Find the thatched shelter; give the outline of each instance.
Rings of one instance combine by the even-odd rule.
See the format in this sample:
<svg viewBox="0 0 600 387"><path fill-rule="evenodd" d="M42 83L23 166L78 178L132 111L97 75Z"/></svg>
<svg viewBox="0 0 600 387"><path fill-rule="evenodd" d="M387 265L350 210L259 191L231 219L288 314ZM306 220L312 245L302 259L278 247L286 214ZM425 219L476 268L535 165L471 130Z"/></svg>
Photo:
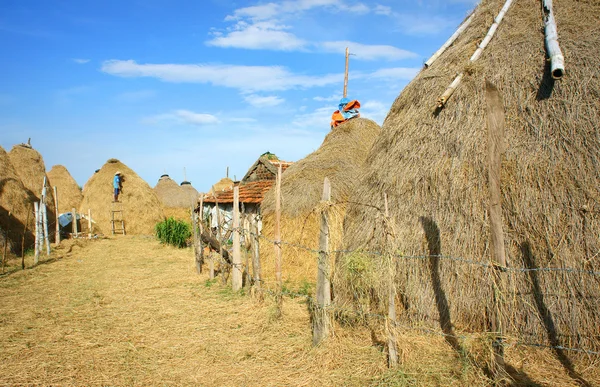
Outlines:
<svg viewBox="0 0 600 387"><path fill-rule="evenodd" d="M55 219L54 210L54 199L51 186L46 174L46 169L42 155L28 144L19 144L14 146L8 154L11 163L14 167L16 172L26 189L39 201L41 196L44 180L46 176L46 202L49 222Z"/></svg>
<svg viewBox="0 0 600 387"><path fill-rule="evenodd" d="M284 242L301 245L313 249L318 249L320 214L318 210L322 194L324 178L329 177L332 189L332 200L340 204L329 209L330 217L330 234L332 238L332 248L339 247L341 234L342 222L346 207L358 179L361 168L373 143L380 133L380 127L373 121L363 118L354 118L332 129L318 149L301 160L290 165L282 175L281 191L282 203L281 237ZM308 280L312 282L316 277L317 254L303 249L299 249L283 244L284 277L294 281ZM269 239L274 240L275 204L275 185L266 194L261 204L262 222L262 235ZM261 247L261 256L264 276L272 278L274 270L274 248L272 244L262 242Z"/></svg>
<svg viewBox="0 0 600 387"><path fill-rule="evenodd" d="M109 159L105 165L86 182L83 192L83 200L80 207L80 211L85 214L91 208L92 217L95 222L94 227L96 231L109 235L111 231L111 210L113 206L113 179L116 172L120 171L123 178L123 189L119 199L122 204L125 227L127 234L153 234L155 223L162 221L164 217L161 202L152 188L131 169L117 159Z"/></svg>
<svg viewBox="0 0 600 387"><path fill-rule="evenodd" d="M187 181L183 181L180 186L183 191L185 194L185 201L187 205L187 207L192 207L196 205L199 197L199 192L192 186L191 182Z"/></svg>
<svg viewBox="0 0 600 387"><path fill-rule="evenodd" d="M345 248L393 254L398 263L397 290L400 294L402 313L407 322L427 323L445 329L488 331L492 314L494 289L490 237L488 177L488 132L484 81L496 84L503 99L505 114L505 146L500 179L504 242L509 269L504 275L510 286L503 295L502 323L507 333L526 338L528 342L573 346L589 349L599 348L600 304L599 270L600 230L599 160L600 150L600 65L598 24L600 7L597 1L555 0L554 14L557 22L559 41L566 60L566 74L561 81L553 81L546 55L542 13L539 2L515 1L477 62L468 61L505 1L483 0L477 8L470 25L430 67L421 71L398 96L367 159L363 178L356 186L354 201L375 206L353 205L346 218ZM437 101L458 73L465 73L461 83L442 109L436 109ZM356 301L349 282L336 285L337 302ZM383 222L384 192L388 194L391 222ZM382 256L364 252L376 264ZM341 260L341 264L357 257L358 252ZM379 283L387 275L379 271Z"/></svg>
<svg viewBox="0 0 600 387"><path fill-rule="evenodd" d="M23 235L25 235L25 249L29 248L33 243L33 234L32 230L34 223L34 216L33 203L35 199L25 187L21 181L5 150L0 146L0 238L4 241L4 235L6 234L10 251L17 254L21 252L21 246ZM25 234L25 228L27 228L27 232ZM2 248L4 247L4 243L2 243Z"/></svg>
<svg viewBox="0 0 600 387"><path fill-rule="evenodd" d="M47 174L51 187L57 187L58 197L58 209L59 213L71 212L73 208L78 209L83 198L82 192L77 183L66 168L61 165L55 165Z"/></svg>

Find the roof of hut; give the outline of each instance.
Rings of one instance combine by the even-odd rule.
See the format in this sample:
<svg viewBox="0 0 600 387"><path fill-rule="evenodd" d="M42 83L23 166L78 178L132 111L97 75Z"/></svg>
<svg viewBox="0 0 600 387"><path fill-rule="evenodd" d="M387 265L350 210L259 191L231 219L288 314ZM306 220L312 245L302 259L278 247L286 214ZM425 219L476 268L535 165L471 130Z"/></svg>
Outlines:
<svg viewBox="0 0 600 387"><path fill-rule="evenodd" d="M476 62L468 62L478 43L483 39L505 1L483 0L476 9L471 24L429 68L422 70L397 98L367 159L363 176L352 200L374 206L356 205L346 216L346 248L380 249L387 233L376 206L383 209L383 194L388 194L390 213L395 225L394 249L410 256L419 255L450 256L475 261L490 262L490 242L488 175L488 132L485 93L486 80L495 85L502 97L505 115L505 150L501 167L502 221L508 265L518 267L549 266L586 268L592 253L600 250L598 214L600 210L600 196L597 189L600 182L600 80L598 76L600 37L597 30L600 8L597 1L555 0L554 13L558 28L559 43L565 57L566 74L561 81L553 81L546 55L542 12L538 3L521 1L513 3L486 49ZM492 296L478 292L491 288L475 265L454 269L463 284L443 282L450 304L454 308L478 298L491 300ZM572 324L562 318L572 313L558 305L552 305L557 331L574 335L590 333L598 327L598 315L581 308L577 313L583 317ZM547 275L539 285L544 294L569 294L569 286L558 283L569 280ZM444 109L436 110L437 101L459 72L465 75ZM511 326L535 320L537 311L532 311L529 319L511 318ZM519 275L519 291L531 292L530 286ZM510 310L516 312L529 308L536 301L530 301ZM472 303L461 310L480 310L487 306ZM419 310L419 315L436 314L435 304L428 311ZM594 286L579 289L592 298ZM428 284L434 274L425 272L422 281ZM434 295L421 288L423 298L434 299ZM589 324L588 328L578 330L576 324ZM544 330L541 326L535 329L543 338ZM450 313L458 320L457 308Z"/></svg>
<svg viewBox="0 0 600 387"><path fill-rule="evenodd" d="M281 190L283 200L282 211L288 215L293 216L310 211L317 205L321 198L324 177L329 177L332 187L332 197L338 200L346 200L356 182L360 169L375 138L379 135L380 127L374 121L363 118L354 118L332 129L318 149L301 160L290 165L282 176ZM272 188L265 196L261 208L262 213L273 212L275 207L275 195Z"/></svg>
<svg viewBox="0 0 600 387"><path fill-rule="evenodd" d="M210 192L214 192L216 193L227 190L232 188L234 184L233 180L227 177L221 179L211 187Z"/></svg>
<svg viewBox="0 0 600 387"><path fill-rule="evenodd" d="M77 183L66 168L61 165L54 165L51 170L47 174L48 178L52 187L56 186L58 194L58 209L60 213L70 212L73 208L78 209L83 198L82 192Z"/></svg>
<svg viewBox="0 0 600 387"><path fill-rule="evenodd" d="M11 163L14 167L17 174L20 178L24 186L39 200L41 195L44 179L46 177L46 168L41 154L37 151L27 144L19 144L14 146L8 154ZM54 210L52 190L47 178L47 187L46 194L48 210L53 214Z"/></svg>
<svg viewBox="0 0 600 387"><path fill-rule="evenodd" d="M154 189L154 190L164 206L173 208L174 207L190 207L187 203L187 199L188 195L177 182L170 178L168 174L163 174L159 179Z"/></svg>
<svg viewBox="0 0 600 387"><path fill-rule="evenodd" d="M8 232L8 238L11 249L15 253L20 252L20 245L22 234L25 228L25 224L28 223L30 231L33 223L33 204L34 198L25 187L21 181L5 150L0 146L0 228L4 231ZM25 248L30 246L32 242L32 233L29 231L26 235Z"/></svg>
<svg viewBox="0 0 600 387"><path fill-rule="evenodd" d="M131 234L152 234L156 223L163 219L162 205L158 197L152 188L130 168L116 159L109 159L97 173L93 174L84 186L83 200L79 210L86 212L91 209L93 219L96 223L94 227L107 234L111 231L110 216L113 205L113 179L116 172L120 170L122 178L122 192L118 199L122 204L126 233Z"/></svg>
<svg viewBox="0 0 600 387"><path fill-rule="evenodd" d="M193 206L197 204L197 201L199 197L199 192L192 186L191 182L187 181L183 181L180 186L181 188L184 192L186 196L185 198L187 207Z"/></svg>

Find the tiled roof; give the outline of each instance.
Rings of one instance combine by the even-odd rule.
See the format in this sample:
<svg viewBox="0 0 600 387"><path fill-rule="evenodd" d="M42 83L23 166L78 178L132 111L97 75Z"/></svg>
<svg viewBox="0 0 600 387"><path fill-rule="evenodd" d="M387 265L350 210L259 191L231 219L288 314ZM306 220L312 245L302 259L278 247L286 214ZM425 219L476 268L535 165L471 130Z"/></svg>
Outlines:
<svg viewBox="0 0 600 387"><path fill-rule="evenodd" d="M261 203L266 192L271 188L275 181L276 180L261 180L263 181L258 181L243 183L239 185L239 199L240 203ZM217 199L219 204L228 203L233 203L233 189L228 189L228 190L217 192ZM204 203L215 203L215 199L211 193L204 196Z"/></svg>

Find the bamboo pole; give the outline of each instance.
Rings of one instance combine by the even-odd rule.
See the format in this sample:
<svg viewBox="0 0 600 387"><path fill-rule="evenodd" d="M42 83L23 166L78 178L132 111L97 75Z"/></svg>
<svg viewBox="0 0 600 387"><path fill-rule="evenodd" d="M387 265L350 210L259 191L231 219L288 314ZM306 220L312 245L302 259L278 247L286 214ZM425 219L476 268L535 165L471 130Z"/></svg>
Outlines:
<svg viewBox="0 0 600 387"><path fill-rule="evenodd" d="M233 189L233 238L232 277L232 290L235 292L239 291L242 287L243 279L240 244L240 221L239 198L239 186L236 184Z"/></svg>
<svg viewBox="0 0 600 387"><path fill-rule="evenodd" d="M486 35L477 48L469 60L470 63L477 61L480 57L483 51L487 46L491 40L509 8L514 0L506 0L504 5L494 20L494 22L489 29ZM459 73L450 85L437 100L438 108L443 108L456 89L460 84L464 74L463 72Z"/></svg>
<svg viewBox="0 0 600 387"><path fill-rule="evenodd" d="M504 374L504 347L502 319L504 312L504 304L502 295L506 288L505 279L503 273L506 269L506 258L502 225L501 186L501 165L502 161L505 119L502 99L496 87L488 81L486 85L485 95L486 95L488 134L488 169L489 191L490 242L493 262L496 270L493 271L493 284L494 288L493 299L494 310L492 320L492 329L494 336L492 347L495 363L495 373Z"/></svg>
<svg viewBox="0 0 600 387"><path fill-rule="evenodd" d="M392 254L390 254L389 248L389 241L386 241L386 255L390 261L389 263L388 294L388 319L386 325L388 336L388 368L395 368L398 364L398 356L397 341L395 333L396 319L396 311L395 300L396 296L395 281L395 266L392 261L394 259ZM385 221L388 228L390 219L387 193L384 193L384 211ZM390 238L389 232L388 230L386 238Z"/></svg>
<svg viewBox="0 0 600 387"><path fill-rule="evenodd" d="M475 11L473 11L469 17L465 20L448 40L425 62L424 67L427 68L431 66L435 60L437 60L446 49L451 46L458 37L471 23L474 17Z"/></svg>
<svg viewBox="0 0 600 387"><path fill-rule="evenodd" d="M34 202L35 220L35 246L34 261L34 265L37 265L39 263L40 247L40 221L39 202Z"/></svg>
<svg viewBox="0 0 600 387"><path fill-rule="evenodd" d="M50 246L48 230L47 208L45 203L41 202L42 224L43 235L46 246L47 257L48 256L50 256Z"/></svg>
<svg viewBox="0 0 600 387"><path fill-rule="evenodd" d="M258 215L255 215L251 223L252 231L253 267L254 281L254 286L256 293L262 296L260 292L261 286L261 275L260 252L260 248L258 224Z"/></svg>
<svg viewBox="0 0 600 387"><path fill-rule="evenodd" d="M349 49L350 48L346 47L345 54L345 72L344 83L343 94L343 98L346 98L347 94L348 77L349 65Z"/></svg>
<svg viewBox="0 0 600 387"><path fill-rule="evenodd" d="M321 214L321 219L319 239L319 252L316 291L317 303L315 313L313 317L313 345L317 345L329 336L332 329L332 325L329 315L328 309L331 304L331 287L329 275L330 270L329 259L329 223L328 210L325 208ZM329 179L325 176L321 201L324 203L331 201L331 185Z"/></svg>
<svg viewBox="0 0 600 387"><path fill-rule="evenodd" d="M24 260L25 254L25 237L27 233L28 228L28 224L31 213L31 211L27 211L27 215L26 222L24 227L24 231L22 236L21 251L21 256L22 270L26 269L25 268L25 258Z"/></svg>
<svg viewBox="0 0 600 387"><path fill-rule="evenodd" d="M59 220L58 199L57 188L55 185L53 188L54 197L54 201L56 220L56 227L55 244L58 245L60 244L60 225Z"/></svg>
<svg viewBox="0 0 600 387"><path fill-rule="evenodd" d="M276 269L277 291L276 297L277 311L277 317L281 316L282 312L282 257L281 234L281 184L282 166L280 162L278 169L276 180L276 206L275 211L276 215L275 222L275 241L274 245L276 256Z"/></svg>
<svg viewBox="0 0 600 387"><path fill-rule="evenodd" d="M216 215L217 221L217 232L219 244L219 253L221 257L221 261L224 261L223 254L223 242L222 238L223 236L223 232L219 207L219 203L213 185L213 196L215 200ZM223 269L221 272L221 279L223 284L226 284L226 279L225 274ZM228 166L227 169L228 172ZM214 271L214 265L213 268Z"/></svg>
<svg viewBox="0 0 600 387"><path fill-rule="evenodd" d="M564 58L558 42L558 34L552 6L552 0L543 0L544 21L545 27L545 40L548 54L551 64L551 74L554 79L559 80L563 77L565 70Z"/></svg>
<svg viewBox="0 0 600 387"><path fill-rule="evenodd" d="M199 234L201 234L203 229L203 223L202 225L203 217L203 200L204 194L200 193L199 213L195 217L194 227L195 237L195 246L194 244L196 250L195 257L197 273L200 274L202 271L202 266L204 262L204 252L202 240ZM191 212L194 214L196 212Z"/></svg>

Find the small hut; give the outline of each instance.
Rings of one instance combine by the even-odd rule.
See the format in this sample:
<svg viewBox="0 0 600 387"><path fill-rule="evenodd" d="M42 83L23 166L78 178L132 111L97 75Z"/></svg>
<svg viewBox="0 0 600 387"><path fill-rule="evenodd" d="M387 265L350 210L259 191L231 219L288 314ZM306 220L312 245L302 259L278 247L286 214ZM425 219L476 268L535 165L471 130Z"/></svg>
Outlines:
<svg viewBox="0 0 600 387"><path fill-rule="evenodd" d="M91 208L95 231L107 234L111 233L111 212L115 205L113 201L113 179L116 172L121 172L123 179L123 189L119 199L123 212L123 217L127 234L153 234L155 225L164 219L164 216L161 203L158 197L151 187L131 169L117 159L109 159L99 171L93 174L84 186L83 195L80 211L85 215Z"/></svg>
<svg viewBox="0 0 600 387"><path fill-rule="evenodd" d="M57 187L58 197L58 209L59 213L71 212L73 208L78 209L83 198L82 192L77 183L66 168L61 165L55 165L47 174L51 187Z"/></svg>
<svg viewBox="0 0 600 387"><path fill-rule="evenodd" d="M553 15L558 27L558 42L565 56L566 68L561 72L552 71L545 44L544 23L550 19L549 9L541 10L538 2L514 1L477 61L470 60L478 42L482 41L506 2L499 0L482 0L475 10L470 24L428 68L423 69L396 99L369 154L362 177L356 187L353 201L372 204L351 206L346 219L345 249L363 251L372 262L379 261L384 247L400 262L397 288L402 300L402 319L448 330L451 326L467 331L485 332L495 311L493 301L498 294L494 277L497 272L510 283L510 289L502 290L503 310L500 321L507 335L516 335L529 342L564 346L599 350L598 327L600 323L600 290L598 283L600 236L599 156L600 152L600 65L598 24L600 9L597 1L556 0ZM491 238L488 142L486 80L495 85L501 94L500 108L505 114L500 181L501 200L492 204L500 206L504 242L495 247L505 248L507 272L494 271ZM385 193L388 197L392 231L381 218ZM336 296L341 303L344 284L337 284ZM456 74L462 74L462 82L456 82ZM380 283L388 275L380 272Z"/></svg>
<svg viewBox="0 0 600 387"><path fill-rule="evenodd" d="M332 189L332 202L339 203L329 209L331 243L332 249L340 246L342 222L348 200L358 179L360 170L373 143L380 133L380 126L373 121L363 118L354 118L332 129L318 149L301 160L293 164L282 174L281 191L282 200L281 237L284 242L303 246L314 250L318 249L320 214L318 210L321 199L325 176L330 180ZM317 256L308 250L284 244L282 249L285 262L283 272L285 278L295 281L307 280L313 282L316 277ZM262 233L267 239L274 240L275 206L275 187L272 187L265 195L261 205L262 221ZM261 243L261 259L263 259L263 272L266 277L272 277L274 272L274 246L268 243Z"/></svg>
<svg viewBox="0 0 600 387"><path fill-rule="evenodd" d="M25 187L10 160L8 155L4 149L0 146L0 239L3 243L1 245L4 249L4 242L7 241L9 250L16 254L21 253L21 245L23 236L25 236L25 243L24 248L27 249L33 245L33 234L32 230L34 223L34 216L33 203L35 199Z"/></svg>

